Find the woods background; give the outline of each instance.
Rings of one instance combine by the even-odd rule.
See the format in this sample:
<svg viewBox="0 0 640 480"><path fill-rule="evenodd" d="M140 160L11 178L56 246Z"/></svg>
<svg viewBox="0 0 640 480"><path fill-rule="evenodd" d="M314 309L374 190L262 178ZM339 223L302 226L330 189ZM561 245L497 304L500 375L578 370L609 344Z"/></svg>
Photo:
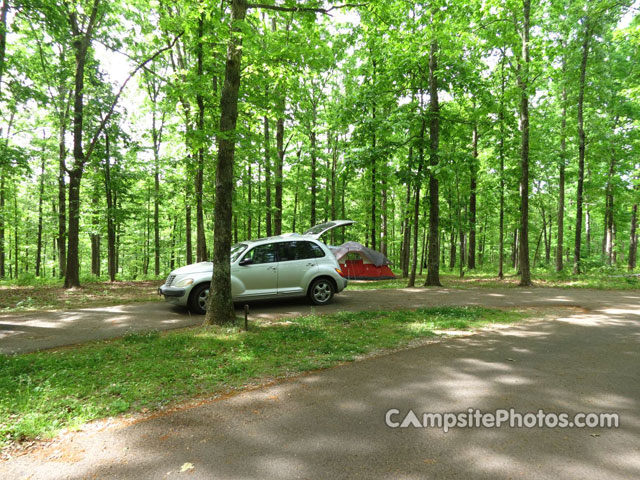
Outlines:
<svg viewBox="0 0 640 480"><path fill-rule="evenodd" d="M640 23L632 1L571 1L487 0L415 2L370 0L354 5L283 1L254 5L244 2L103 0L61 1L2 1L0 36L0 277L12 283L65 277L67 287L96 275L112 279L160 278L179 265L210 259L213 251L216 162L220 137L234 140L232 241L303 231L316 223L343 217L359 222L346 232L332 232L328 243L356 240L389 256L398 272L414 281L423 272L483 270L500 276L519 273L525 285L535 271L601 271L636 268L639 185ZM238 125L234 135L220 134L221 104L228 47L232 30L243 37ZM231 22L232 2L248 8L245 21Z"/></svg>

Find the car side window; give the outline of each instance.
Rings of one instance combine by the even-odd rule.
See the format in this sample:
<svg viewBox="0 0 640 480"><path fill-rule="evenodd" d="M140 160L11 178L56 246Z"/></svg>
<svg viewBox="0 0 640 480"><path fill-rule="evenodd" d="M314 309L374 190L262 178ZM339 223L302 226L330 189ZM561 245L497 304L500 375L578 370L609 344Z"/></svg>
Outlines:
<svg viewBox="0 0 640 480"><path fill-rule="evenodd" d="M294 241L290 242L284 242L276 244L278 253L278 261L283 262L297 260L309 259L323 257L325 254L323 250L317 245L311 242L305 241Z"/></svg>
<svg viewBox="0 0 640 480"><path fill-rule="evenodd" d="M299 242L282 242L277 244L278 256L278 261L282 262L296 260L296 247Z"/></svg>
<svg viewBox="0 0 640 480"><path fill-rule="evenodd" d="M277 258L275 249L273 244L266 244L257 246L248 252L244 259L252 259L252 264L259 264L272 263L276 262Z"/></svg>

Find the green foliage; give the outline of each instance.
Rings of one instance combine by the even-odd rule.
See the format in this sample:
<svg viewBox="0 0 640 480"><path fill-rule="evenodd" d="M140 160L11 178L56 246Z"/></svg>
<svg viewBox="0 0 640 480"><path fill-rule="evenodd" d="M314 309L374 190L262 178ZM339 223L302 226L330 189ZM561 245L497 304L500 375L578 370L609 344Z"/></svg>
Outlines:
<svg viewBox="0 0 640 480"><path fill-rule="evenodd" d="M522 4L519 0L419 3L375 0L359 8L338 8L330 15L251 8L243 26L243 59L235 156L234 234L239 240L267 235L267 217L274 224L277 184L282 186L282 232L309 228L313 203L316 223L343 216L358 221L348 232L334 232L328 241L355 240L382 248L400 268L405 218L411 231L414 189L420 187L418 256L422 253L428 221L427 176L433 173L440 181L440 227L445 267L455 245L457 267L460 262L460 234L467 240L472 227L469 201L471 176L477 169L477 268L497 270L500 198L504 194L505 273L518 271L510 259L519 218L519 65ZM101 277L107 275L108 220L113 222L118 279L148 279L155 270L156 249L160 276L187 262L196 248L198 208L195 177L203 170L201 220L211 257L218 128L230 14L227 4L181 0L173 2L100 1L85 73L84 144L92 140L128 71L174 41L174 46L147 64L130 83L105 130L111 141L108 159L104 135L99 135L81 184L80 245L81 276L89 278L92 255L97 255ZM589 231L582 239L583 265L593 273L602 267L621 268L628 264L633 206L638 203L640 89L638 20L628 2L533 3L530 70L531 138L530 248L533 267L549 267L556 252L559 164L566 165L564 263L570 265L576 218L577 100L583 32L587 24L591 35L585 97L585 123L588 137L585 200ZM69 14L85 18L93 3L31 0L10 8L7 50L2 62L0 96L0 250L4 250L5 276L20 284L32 283L40 243L41 278L59 278L58 252L60 211L60 183L68 191L67 168L72 166L74 54ZM440 114L440 163L432 170L423 165L430 148L428 125L428 58L432 38L438 42ZM610 254L603 251L608 199L612 199L614 242ZM277 124L282 124L283 178L278 178ZM479 131L478 160L472 156L472 131ZM45 188L41 199L36 186L42 177ZM100 239L99 252L92 251L92 239ZM107 189L113 195L113 206L107 207ZM40 163L44 156L46 166L41 178Z"/></svg>

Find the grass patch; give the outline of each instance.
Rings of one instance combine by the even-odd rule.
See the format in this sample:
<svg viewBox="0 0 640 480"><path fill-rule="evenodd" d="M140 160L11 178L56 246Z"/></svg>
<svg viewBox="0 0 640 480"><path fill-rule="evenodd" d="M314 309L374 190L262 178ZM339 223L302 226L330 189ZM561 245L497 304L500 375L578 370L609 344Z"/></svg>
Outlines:
<svg viewBox="0 0 640 480"><path fill-rule="evenodd" d="M571 288L588 288L604 290L625 290L640 289L640 276L618 273L607 273L601 272L576 275L538 270L533 273L533 282L536 287ZM457 273L441 273L440 277L443 287L448 288L466 289L475 288L518 288L519 278L515 275L508 275L502 280L498 278L495 272L480 272L471 274L467 273L461 279ZM349 281L348 290L369 290L406 288L409 279L397 278L392 280L358 281ZM426 276L417 276L415 284L418 288L423 286Z"/></svg>
<svg viewBox="0 0 640 480"><path fill-rule="evenodd" d="M435 336L434 330L451 329L468 329L491 323L512 322L523 318L524 313L474 307L437 307L411 311L347 312L326 316L305 316L286 323L253 324L248 333L233 327L213 327L192 329L161 335L157 332L128 335L120 340L93 343L69 349L11 356L0 355L0 446L25 439L52 437L61 428L78 426L88 421L124 413L155 409L194 397L248 384L262 378L277 377L330 366L379 350L400 347L415 339Z"/></svg>
<svg viewBox="0 0 640 480"><path fill-rule="evenodd" d="M12 285L7 282L0 282L0 313L83 308L117 305L158 300L157 287L162 284L161 280L155 281L128 281L111 282L97 281L82 283L82 288L66 289L62 288L60 280L55 285L44 282L27 285Z"/></svg>

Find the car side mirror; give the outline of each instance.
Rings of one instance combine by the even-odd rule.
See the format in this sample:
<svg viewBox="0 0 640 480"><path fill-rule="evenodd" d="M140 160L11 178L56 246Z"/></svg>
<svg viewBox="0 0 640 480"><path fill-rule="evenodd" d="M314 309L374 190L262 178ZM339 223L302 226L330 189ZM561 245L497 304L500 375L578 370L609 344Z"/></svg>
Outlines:
<svg viewBox="0 0 640 480"><path fill-rule="evenodd" d="M253 264L253 259L251 258L243 258L239 263L240 266L245 266Z"/></svg>

